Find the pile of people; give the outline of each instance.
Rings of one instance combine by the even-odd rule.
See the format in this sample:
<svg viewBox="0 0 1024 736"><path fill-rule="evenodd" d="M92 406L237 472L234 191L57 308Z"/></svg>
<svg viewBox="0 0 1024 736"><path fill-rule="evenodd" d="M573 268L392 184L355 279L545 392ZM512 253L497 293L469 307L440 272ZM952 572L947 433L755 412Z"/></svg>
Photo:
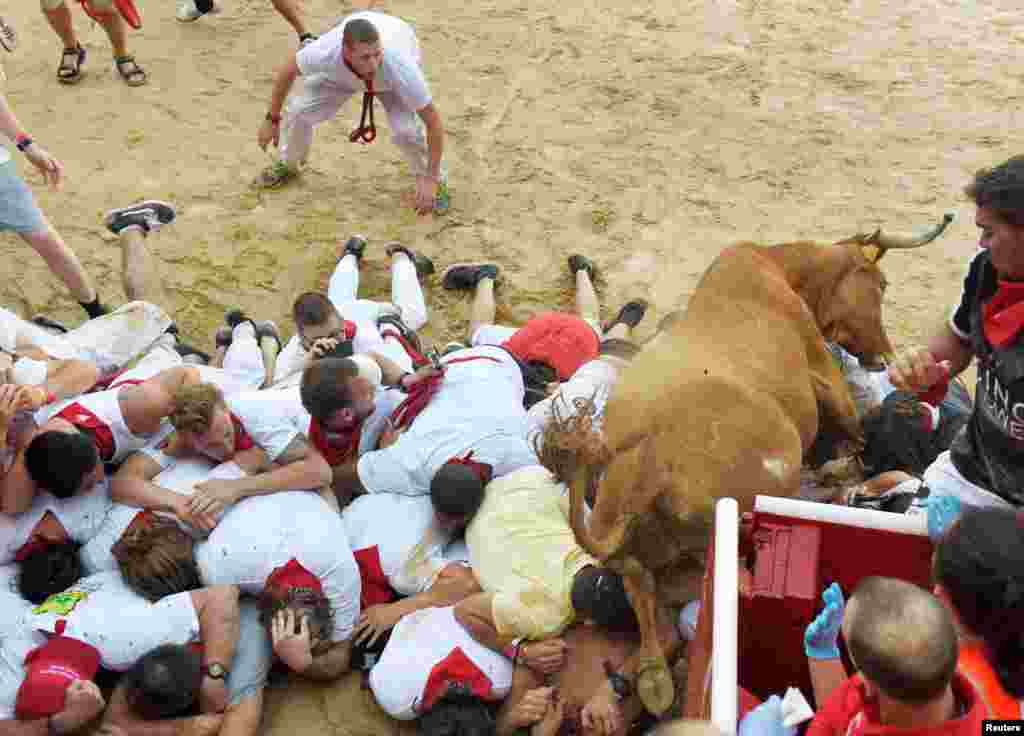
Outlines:
<svg viewBox="0 0 1024 736"><path fill-rule="evenodd" d="M5 733L62 736L103 724L107 732L255 733L273 668L323 682L362 669L379 706L395 719L416 720L424 734L622 734L651 725L623 665L639 648L638 623L622 576L585 551L569 523L567 437L601 425L603 407L623 368L645 347L632 336L648 305L630 300L604 325L594 285L596 265L581 253L567 256L577 308L539 314L518 328L495 324L498 263L455 263L438 275L444 288L472 295L466 342L427 350L417 332L430 318L422 284L436 269L428 257L397 241L383 246L392 274L390 302L359 299L359 266L374 251L356 235L342 244L327 293L304 292L293 301L294 334L286 344L276 324L231 309L209 355L182 340L147 241L177 219L173 204L150 199L108 212L104 223L123 248L125 305L111 311L6 160L0 160L0 229L15 230L44 257L91 318L76 330L0 310L0 719ZM873 477L842 500L854 505L927 515L935 543L935 594L887 577L863 580L845 604L842 590L826 590L824 611L807 630L806 647L820 711L810 728L819 735L879 729L977 732L984 717L1021 717L1024 694L1024 516L1020 354L1024 313L1024 157L980 173L969 188L983 237L953 318L925 349L912 351L889 366L888 381L864 375L855 358L836 349L853 385L872 390L864 405L864 466ZM264 187L293 179L308 154L314 126L333 116L348 96L363 91L364 118L351 140L373 141L373 100L379 97L415 179L415 208L439 213L449 207L441 120L424 81L416 35L402 20L370 11L352 15L320 39L308 34L289 1L274 2L299 33L301 46L279 70L257 142L280 144L280 159L258 177ZM145 83L145 73L123 47L127 0L87 3L109 33L118 70L128 85ZM64 43L58 79L77 82L85 58L64 3L44 1L44 11ZM0 131L56 186L61 164L26 135L0 95ZM790 733L775 697L751 712L739 727L744 736ZM683 650L686 630L668 610L658 610L659 640L670 659ZM977 405L947 382L978 357ZM181 0L177 18L189 22L218 9L212 0ZM859 673L846 680L837 644L840 635ZM657 734L704 728L693 724L658 724Z"/></svg>

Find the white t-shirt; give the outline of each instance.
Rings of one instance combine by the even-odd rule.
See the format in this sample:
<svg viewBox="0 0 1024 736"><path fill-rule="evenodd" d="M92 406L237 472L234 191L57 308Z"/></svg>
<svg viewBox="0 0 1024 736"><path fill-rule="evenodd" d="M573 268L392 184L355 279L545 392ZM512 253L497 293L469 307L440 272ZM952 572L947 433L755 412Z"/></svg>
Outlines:
<svg viewBox="0 0 1024 736"><path fill-rule="evenodd" d="M401 595L414 595L429 589L442 569L450 563L443 556L451 536L434 523L434 512L429 496L408 496L384 493L358 497L342 511L342 518L351 547L357 555L366 551L375 551L390 586Z"/></svg>
<svg viewBox="0 0 1024 736"><path fill-rule="evenodd" d="M402 19L372 11L362 11L348 16L336 27L299 51L295 56L300 73L309 80L326 83L352 93L365 91L367 85L344 64L342 52L344 27L351 19L362 18L372 22L379 33L383 52L383 62L373 78L374 91L379 94L393 96L401 108L414 112L420 110L432 101L431 93L419 64L420 60L419 46L413 28Z"/></svg>
<svg viewBox="0 0 1024 736"><path fill-rule="evenodd" d="M146 452L165 468L152 482L157 485L187 496L193 495L195 485L205 480L216 479L233 480L246 475L236 463L228 462L214 467L212 463L202 458L174 459L162 453L150 454L151 447ZM118 565L111 552L112 546L116 543L142 510L137 507L116 503L111 506L103 522L91 540L81 548L79 555L86 574L117 569ZM181 528L198 539L205 535L180 521L174 514L157 511L158 515L176 521Z"/></svg>
<svg viewBox="0 0 1024 736"><path fill-rule="evenodd" d="M391 716L400 720L412 720L421 715L418 711L426 696L424 691L433 671L457 650L489 681L491 690L488 699L492 701L502 701L510 691L514 667L509 659L475 641L455 619L453 607L421 609L403 617L396 625L380 658L370 673L370 686L378 703Z"/></svg>
<svg viewBox="0 0 1024 736"><path fill-rule="evenodd" d="M366 353L374 352L387 354L387 344L380 335L378 328L373 323L354 320L357 329L353 344L354 354L349 358L359 365L359 374L375 385L380 385L382 381L382 372L376 361ZM273 389L297 388L301 382L301 377L308 354L301 345L298 335L294 335L287 343L278 356L275 366Z"/></svg>
<svg viewBox="0 0 1024 736"><path fill-rule="evenodd" d="M45 643L45 637L41 634L33 632L24 625L25 615L30 611L32 604L5 588L0 590L0 720L9 720L15 717L17 693L25 677L24 661L29 652Z"/></svg>
<svg viewBox="0 0 1024 736"><path fill-rule="evenodd" d="M299 433L293 418L296 412L303 411L297 391L271 391L257 390L240 393L226 398L226 402L230 411L237 417L254 442L264 450L272 462L277 460Z"/></svg>
<svg viewBox="0 0 1024 736"><path fill-rule="evenodd" d="M358 463L359 479L368 493L388 492L412 495L429 494L432 477L439 468L451 459L463 457L472 450L474 461L491 465L494 479L538 461L527 438L528 428L526 413L523 404L524 388L521 371L512 356L501 347L481 346L452 354L441 361L446 367L442 385L405 433L389 448L363 454Z"/></svg>
<svg viewBox="0 0 1024 736"><path fill-rule="evenodd" d="M196 545L195 556L203 581L208 585L235 584L245 593L256 594L261 592L269 575L293 559L320 580L324 593L334 609L334 641L339 642L349 639L360 612L361 578L340 518L319 495L309 492L281 492L270 495L248 498L230 508L206 541Z"/></svg>
<svg viewBox="0 0 1024 736"><path fill-rule="evenodd" d="M84 545L97 534L111 507L108 483L99 483L88 493L61 500L47 492L37 492L28 511L16 515L0 514L0 565L6 565L13 562L19 549L28 542L34 530L47 512L53 513L66 531L71 540Z"/></svg>
<svg viewBox="0 0 1024 736"><path fill-rule="evenodd" d="M33 608L25 617L25 626L32 631L54 633L59 620L66 621L64 635L89 644L99 651L102 667L116 671L126 671L152 649L165 644L183 645L199 639L199 622L191 594L186 592L168 596L155 603L150 603L129 589L117 571L106 571L83 579L62 593L51 596L42 604Z"/></svg>

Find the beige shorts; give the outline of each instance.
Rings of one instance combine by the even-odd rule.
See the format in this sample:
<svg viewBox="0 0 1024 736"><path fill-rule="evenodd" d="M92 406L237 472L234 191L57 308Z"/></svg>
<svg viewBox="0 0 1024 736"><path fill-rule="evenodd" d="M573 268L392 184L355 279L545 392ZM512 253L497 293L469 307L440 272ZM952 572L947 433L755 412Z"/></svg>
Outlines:
<svg viewBox="0 0 1024 736"><path fill-rule="evenodd" d="M101 12L110 12L114 7L113 0L90 0L90 5L95 9ZM45 11L54 11L64 4L66 0L40 0L41 8Z"/></svg>

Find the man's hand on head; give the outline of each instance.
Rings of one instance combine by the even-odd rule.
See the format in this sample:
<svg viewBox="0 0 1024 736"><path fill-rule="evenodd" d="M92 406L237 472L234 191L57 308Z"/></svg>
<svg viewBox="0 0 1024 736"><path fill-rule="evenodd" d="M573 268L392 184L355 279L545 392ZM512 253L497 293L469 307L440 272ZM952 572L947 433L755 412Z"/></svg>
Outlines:
<svg viewBox="0 0 1024 736"><path fill-rule="evenodd" d="M272 620L272 631L273 651L289 668L298 673L305 671L312 664L313 660L310 635L307 616L303 614L299 616L299 628L296 632L296 613L289 608L276 612Z"/></svg>
<svg viewBox="0 0 1024 736"><path fill-rule="evenodd" d="M107 705L100 690L96 684L88 680L75 680L69 685L65 695L65 701L63 710L53 716L55 727L60 733L70 733L78 730L98 716Z"/></svg>

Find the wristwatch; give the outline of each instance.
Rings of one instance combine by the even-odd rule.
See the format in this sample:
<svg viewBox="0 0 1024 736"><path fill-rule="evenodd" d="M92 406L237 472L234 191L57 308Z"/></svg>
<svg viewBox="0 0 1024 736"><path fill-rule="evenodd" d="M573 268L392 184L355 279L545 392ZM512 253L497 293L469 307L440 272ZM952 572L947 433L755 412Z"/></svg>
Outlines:
<svg viewBox="0 0 1024 736"><path fill-rule="evenodd" d="M214 679L225 679L230 672L221 664L217 662L214 662L203 666L202 671L204 675Z"/></svg>

